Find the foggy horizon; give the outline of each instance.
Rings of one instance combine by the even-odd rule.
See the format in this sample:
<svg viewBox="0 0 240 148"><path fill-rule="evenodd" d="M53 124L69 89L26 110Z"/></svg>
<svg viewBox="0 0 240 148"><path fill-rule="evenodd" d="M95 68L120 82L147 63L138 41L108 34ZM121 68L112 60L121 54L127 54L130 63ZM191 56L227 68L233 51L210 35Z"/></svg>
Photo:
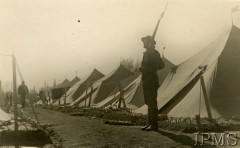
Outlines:
<svg viewBox="0 0 240 148"><path fill-rule="evenodd" d="M31 90L34 86L38 89L44 86L44 82L51 86L56 79L57 84L62 82L66 77L70 82L76 75L76 71L78 77L82 79L95 68L106 75L115 69L119 65L122 58L126 59L131 58L135 60L141 60L144 49L141 41L141 37L152 34L158 19L165 6L167 1L163 0L159 1L155 0L148 1L142 0L126 1L128 0L101 1L97 0L91 1L84 0L80 1L62 1L58 0L50 1L34 1L30 0L20 1L14 1L2 0L0 3L0 26L1 30L0 41L0 54L10 54L14 53L16 57L26 83ZM218 1L214 0L210 1L180 1L174 0L168 2L168 6L165 15L160 24L156 37L156 49L163 55L162 48L166 46L164 53L164 57L177 65L184 61L205 47L220 35L230 30L232 21L231 14L231 9L239 5L237 1ZM12 79L12 67L11 58L3 56L0 57L0 79L3 84L3 88L11 85ZM240 28L240 12L233 12L233 24ZM20 80L18 76L18 85L20 84Z"/></svg>

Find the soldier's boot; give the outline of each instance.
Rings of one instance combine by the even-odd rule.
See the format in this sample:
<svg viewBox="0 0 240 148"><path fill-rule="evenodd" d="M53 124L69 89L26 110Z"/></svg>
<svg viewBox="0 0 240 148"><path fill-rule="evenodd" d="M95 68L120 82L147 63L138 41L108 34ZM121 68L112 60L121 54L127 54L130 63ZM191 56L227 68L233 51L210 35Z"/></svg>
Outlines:
<svg viewBox="0 0 240 148"><path fill-rule="evenodd" d="M151 114L151 127L150 125L147 129L146 127L146 131L158 131L158 110L156 107L152 109Z"/></svg>
<svg viewBox="0 0 240 148"><path fill-rule="evenodd" d="M140 129L143 131L144 131L149 127L151 126L151 121L152 123L151 119L152 121L151 116L152 118L152 112L150 108L148 108L148 124Z"/></svg>
<svg viewBox="0 0 240 148"><path fill-rule="evenodd" d="M152 125L149 124L141 128L141 131L145 131L145 130Z"/></svg>

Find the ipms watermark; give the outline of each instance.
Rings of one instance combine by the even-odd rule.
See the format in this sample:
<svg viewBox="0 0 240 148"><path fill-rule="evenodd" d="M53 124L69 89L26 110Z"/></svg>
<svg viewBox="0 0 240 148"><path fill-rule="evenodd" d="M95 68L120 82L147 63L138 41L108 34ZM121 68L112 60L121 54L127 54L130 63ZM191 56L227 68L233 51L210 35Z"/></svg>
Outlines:
<svg viewBox="0 0 240 148"><path fill-rule="evenodd" d="M238 143L238 137L237 133L194 133L195 137L195 144L193 145L198 146L202 146L206 145L207 141L209 142L207 143L213 146L236 146Z"/></svg>

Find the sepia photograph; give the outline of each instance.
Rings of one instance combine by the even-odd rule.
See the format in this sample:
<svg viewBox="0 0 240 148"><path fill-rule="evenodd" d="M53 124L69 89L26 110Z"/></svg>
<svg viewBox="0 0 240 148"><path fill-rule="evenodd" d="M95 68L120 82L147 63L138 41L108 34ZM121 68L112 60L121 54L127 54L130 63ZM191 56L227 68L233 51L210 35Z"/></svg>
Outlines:
<svg viewBox="0 0 240 148"><path fill-rule="evenodd" d="M194 148L240 148L240 0L47 0L0 0L0 148Z"/></svg>

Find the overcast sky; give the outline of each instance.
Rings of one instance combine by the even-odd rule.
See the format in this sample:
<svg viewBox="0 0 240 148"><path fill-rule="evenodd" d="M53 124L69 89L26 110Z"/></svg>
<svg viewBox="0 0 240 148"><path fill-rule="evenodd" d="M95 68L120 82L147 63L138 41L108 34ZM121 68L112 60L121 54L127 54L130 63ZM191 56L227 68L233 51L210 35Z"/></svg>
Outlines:
<svg viewBox="0 0 240 148"><path fill-rule="evenodd" d="M144 51L141 41L141 37L152 34L158 19L166 4L167 0L69 0L52 0L48 1L44 0L0 0L0 53L11 54L14 52L26 83L31 87L35 86L38 88L44 85L45 80L51 86L55 78L60 83L66 78L70 80L76 76L76 70L78 75L81 79L94 68L96 68L106 75L118 66L121 58L130 58L141 60ZM179 64L213 41L218 36L223 33L231 27L231 8L237 6L239 2L227 0L225 1L218 0L214 1L186 0L168 0L168 7L165 15L160 25L156 38L157 44L156 48L162 55L162 47L166 46L164 56L174 63ZM6 57L0 56L0 78L3 82L4 88L11 82L12 77L11 62L10 57ZM236 11L233 15L234 24L240 28L240 13Z"/></svg>

